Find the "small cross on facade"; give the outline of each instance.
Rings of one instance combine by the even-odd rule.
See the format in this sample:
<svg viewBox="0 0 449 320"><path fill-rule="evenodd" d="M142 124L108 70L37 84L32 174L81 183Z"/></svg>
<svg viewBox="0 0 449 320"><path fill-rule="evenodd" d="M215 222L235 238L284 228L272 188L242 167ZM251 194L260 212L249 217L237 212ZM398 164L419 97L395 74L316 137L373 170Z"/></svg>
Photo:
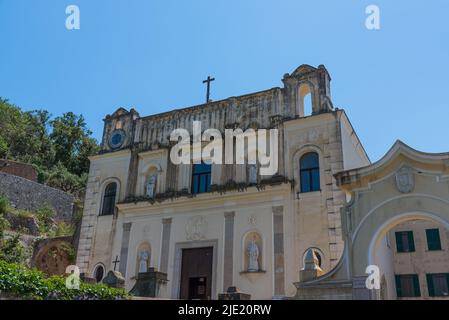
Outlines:
<svg viewBox="0 0 449 320"><path fill-rule="evenodd" d="M209 75L207 79L203 81L203 83L207 83L207 88L206 99L206 103L209 103L210 101L210 83L213 81L215 81L215 78L211 78Z"/></svg>
<svg viewBox="0 0 449 320"><path fill-rule="evenodd" d="M113 261L114 267L114 271L116 271L116 267L117 263L121 262L118 260L118 254L115 259L115 261Z"/></svg>

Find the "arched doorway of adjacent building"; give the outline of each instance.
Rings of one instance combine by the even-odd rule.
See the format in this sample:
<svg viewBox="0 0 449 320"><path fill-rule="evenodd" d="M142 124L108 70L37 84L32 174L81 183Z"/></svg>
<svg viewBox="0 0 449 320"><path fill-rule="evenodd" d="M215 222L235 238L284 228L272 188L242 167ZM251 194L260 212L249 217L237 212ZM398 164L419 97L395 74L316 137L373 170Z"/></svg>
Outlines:
<svg viewBox="0 0 449 320"><path fill-rule="evenodd" d="M380 299L449 299L449 223L435 214L424 212L411 212L397 215L387 220L378 227L370 243L368 251L368 265L375 265L379 267L381 289L375 292L374 297Z"/></svg>

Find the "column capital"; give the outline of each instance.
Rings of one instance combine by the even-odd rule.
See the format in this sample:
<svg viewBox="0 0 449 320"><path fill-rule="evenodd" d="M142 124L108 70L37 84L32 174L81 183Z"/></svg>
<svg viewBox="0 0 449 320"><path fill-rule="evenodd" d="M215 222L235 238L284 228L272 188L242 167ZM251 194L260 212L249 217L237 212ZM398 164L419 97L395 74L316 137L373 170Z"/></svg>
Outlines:
<svg viewBox="0 0 449 320"><path fill-rule="evenodd" d="M283 214L284 206L273 206L272 209L273 214L277 214L278 215Z"/></svg>
<svg viewBox="0 0 449 320"><path fill-rule="evenodd" d="M124 223L123 226L123 230L126 231L130 231L132 223L130 222L128 223Z"/></svg>
<svg viewBox="0 0 449 320"><path fill-rule="evenodd" d="M235 213L234 211L230 211L228 212L224 212L224 216L226 219L233 218L235 217Z"/></svg>

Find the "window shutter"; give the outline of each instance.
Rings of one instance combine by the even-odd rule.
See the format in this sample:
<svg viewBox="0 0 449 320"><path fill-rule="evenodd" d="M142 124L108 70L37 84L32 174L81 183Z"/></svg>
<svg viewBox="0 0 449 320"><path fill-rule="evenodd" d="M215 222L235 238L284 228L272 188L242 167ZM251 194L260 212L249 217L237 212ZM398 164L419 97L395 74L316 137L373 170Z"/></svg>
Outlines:
<svg viewBox="0 0 449 320"><path fill-rule="evenodd" d="M426 229L426 234L428 245L428 250L441 250L441 244L439 232L439 229Z"/></svg>
<svg viewBox="0 0 449 320"><path fill-rule="evenodd" d="M446 279L448 288L449 290L449 273L446 273Z"/></svg>
<svg viewBox="0 0 449 320"><path fill-rule="evenodd" d="M403 244L402 239L401 232L396 232L395 234L396 242L397 252L403 252Z"/></svg>
<svg viewBox="0 0 449 320"><path fill-rule="evenodd" d="M426 274L426 275L428 290L429 297L434 297L435 295L434 290L433 279L432 274Z"/></svg>
<svg viewBox="0 0 449 320"><path fill-rule="evenodd" d="M421 295L419 281L418 275L414 274L416 275L413 275L413 279L414 291L415 297L420 297Z"/></svg>
<svg viewBox="0 0 449 320"><path fill-rule="evenodd" d="M411 230L409 233L408 231L409 252L413 252L415 251L414 238L413 233Z"/></svg>
<svg viewBox="0 0 449 320"><path fill-rule="evenodd" d="M401 284L400 277L399 275L395 275L396 290L397 296L398 297L402 297L402 289Z"/></svg>

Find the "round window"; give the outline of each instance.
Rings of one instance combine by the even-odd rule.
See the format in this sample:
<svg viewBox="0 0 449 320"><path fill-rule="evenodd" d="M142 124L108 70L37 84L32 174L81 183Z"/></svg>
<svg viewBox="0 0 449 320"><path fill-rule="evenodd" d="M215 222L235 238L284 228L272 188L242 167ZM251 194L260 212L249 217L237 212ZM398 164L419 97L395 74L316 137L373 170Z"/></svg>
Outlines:
<svg viewBox="0 0 449 320"><path fill-rule="evenodd" d="M125 138L125 134L123 130L115 130L111 135L109 141L109 145L112 149L116 149L122 146L123 143Z"/></svg>

